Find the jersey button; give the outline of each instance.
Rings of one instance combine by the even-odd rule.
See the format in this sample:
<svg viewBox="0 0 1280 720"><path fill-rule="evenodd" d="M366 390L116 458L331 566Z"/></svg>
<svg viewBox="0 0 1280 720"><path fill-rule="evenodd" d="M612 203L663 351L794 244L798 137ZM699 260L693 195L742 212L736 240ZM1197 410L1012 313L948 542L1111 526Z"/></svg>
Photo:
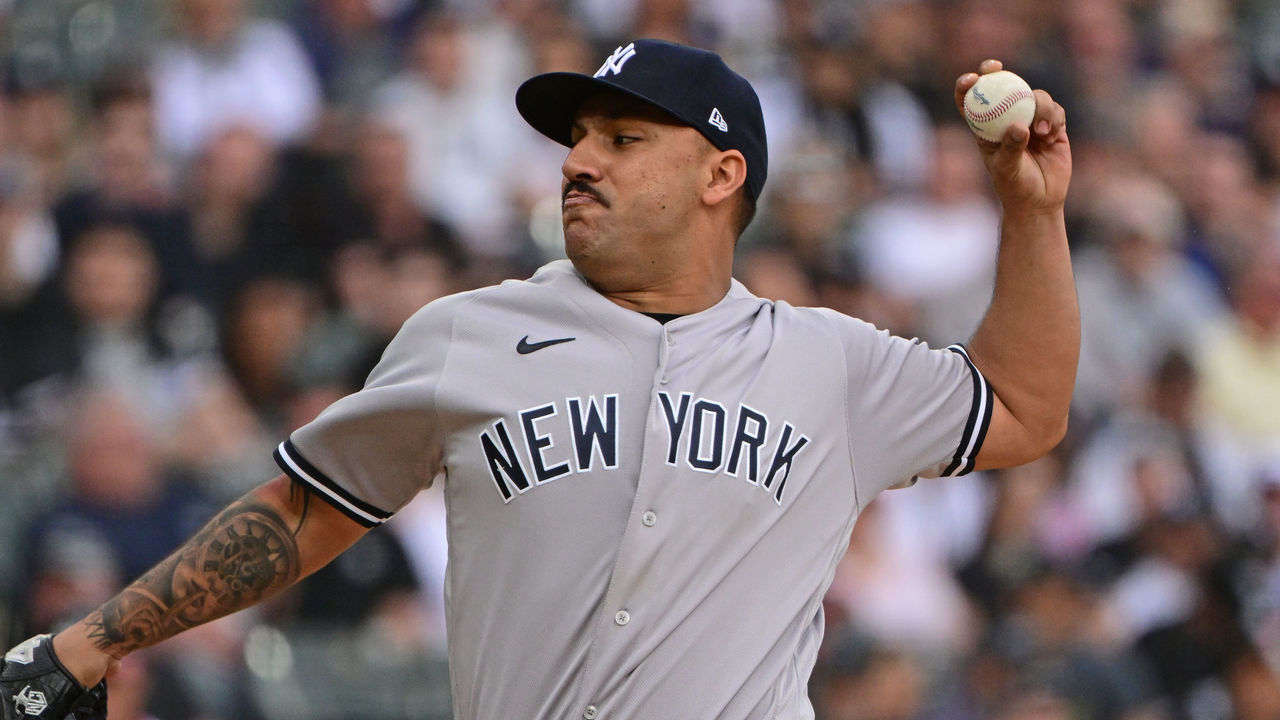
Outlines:
<svg viewBox="0 0 1280 720"><path fill-rule="evenodd" d="M668 384L669 382L669 376L665 373L661 376L660 380L660 384Z"/></svg>
<svg viewBox="0 0 1280 720"><path fill-rule="evenodd" d="M641 518L643 525L647 527L653 527L657 521L657 516L655 512L651 511L646 511Z"/></svg>
<svg viewBox="0 0 1280 720"><path fill-rule="evenodd" d="M615 623L620 626L624 626L628 624L631 618L629 612L625 610L620 610L615 615Z"/></svg>
<svg viewBox="0 0 1280 720"><path fill-rule="evenodd" d="M675 346L676 342L673 334L667 332L666 337L666 341L668 346Z"/></svg>
<svg viewBox="0 0 1280 720"><path fill-rule="evenodd" d="M583 716L586 720L595 720L598 716L598 708L593 704L587 706L584 711Z"/></svg>

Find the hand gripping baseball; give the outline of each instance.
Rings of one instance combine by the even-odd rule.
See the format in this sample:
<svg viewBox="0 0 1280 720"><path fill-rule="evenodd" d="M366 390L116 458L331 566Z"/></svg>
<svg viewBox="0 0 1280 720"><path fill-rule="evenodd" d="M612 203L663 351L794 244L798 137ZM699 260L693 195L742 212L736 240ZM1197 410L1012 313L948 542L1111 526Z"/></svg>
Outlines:
<svg viewBox="0 0 1280 720"><path fill-rule="evenodd" d="M86 690L62 664L54 652L50 635L37 635L10 650L0 662L0 720L105 720L107 716L107 690L105 680Z"/></svg>
<svg viewBox="0 0 1280 720"><path fill-rule="evenodd" d="M1030 127L1017 123L1010 126L999 144L977 141L998 198L1007 212L1029 212L1060 211L1064 202L1071 175L1071 155L1066 129L1065 111L1046 91L1036 89L1035 94L1035 112ZM1004 69L999 60L984 60L976 73L966 73L958 78L955 85L955 99L958 110L964 115L964 95L982 75Z"/></svg>

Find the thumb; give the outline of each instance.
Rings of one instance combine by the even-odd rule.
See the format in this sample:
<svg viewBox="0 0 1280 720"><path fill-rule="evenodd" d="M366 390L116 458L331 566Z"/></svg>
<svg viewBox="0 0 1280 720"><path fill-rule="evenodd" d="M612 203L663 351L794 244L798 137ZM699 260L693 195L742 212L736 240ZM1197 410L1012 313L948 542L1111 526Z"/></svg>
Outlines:
<svg viewBox="0 0 1280 720"><path fill-rule="evenodd" d="M1014 124L1007 129L1000 144L991 155L990 166L993 174L1004 177L1010 177L1018 172L1023 152L1027 147L1030 137L1029 127L1019 124Z"/></svg>

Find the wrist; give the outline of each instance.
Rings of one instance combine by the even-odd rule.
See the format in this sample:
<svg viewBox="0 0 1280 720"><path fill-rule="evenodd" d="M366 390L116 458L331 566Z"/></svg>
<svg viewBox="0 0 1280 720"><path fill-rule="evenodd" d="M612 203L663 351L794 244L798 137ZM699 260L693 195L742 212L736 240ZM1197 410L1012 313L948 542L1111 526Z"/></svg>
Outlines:
<svg viewBox="0 0 1280 720"><path fill-rule="evenodd" d="M1012 217L1041 218L1053 220L1065 217L1064 203L1055 203L1041 204L1033 202L1006 200L1001 200L1001 206L1002 212L1006 218Z"/></svg>
<svg viewBox="0 0 1280 720"><path fill-rule="evenodd" d="M80 622L55 635L52 640L52 647L56 660L85 688L91 688L104 678L115 658L94 645Z"/></svg>
<svg viewBox="0 0 1280 720"><path fill-rule="evenodd" d="M1007 204L1002 207L1002 226L1006 229L1015 228L1024 232L1040 233L1047 232L1061 232L1065 230L1065 213L1062 205L1057 205L1045 207L1032 205L1019 205Z"/></svg>

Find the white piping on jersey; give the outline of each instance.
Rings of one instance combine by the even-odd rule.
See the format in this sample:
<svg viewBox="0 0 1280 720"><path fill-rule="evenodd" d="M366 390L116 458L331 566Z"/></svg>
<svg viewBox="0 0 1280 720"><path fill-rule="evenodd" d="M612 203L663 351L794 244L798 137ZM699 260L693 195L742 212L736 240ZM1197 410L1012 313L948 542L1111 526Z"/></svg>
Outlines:
<svg viewBox="0 0 1280 720"><path fill-rule="evenodd" d="M956 468L951 474L953 476L961 474L970 469L976 461L972 456L979 439L983 434L982 429L986 421L989 410L987 406L988 390L985 378L972 361L964 347L955 343L947 348L962 356L972 372L975 380L978 384L977 389L978 403L974 417L975 421L967 439L967 442Z"/></svg>
<svg viewBox="0 0 1280 720"><path fill-rule="evenodd" d="M327 498L360 517L375 525L381 525L385 520L369 513L354 505L334 492L300 467L290 455L283 441L278 447L279 455L299 477L306 481L312 488L324 494Z"/></svg>

